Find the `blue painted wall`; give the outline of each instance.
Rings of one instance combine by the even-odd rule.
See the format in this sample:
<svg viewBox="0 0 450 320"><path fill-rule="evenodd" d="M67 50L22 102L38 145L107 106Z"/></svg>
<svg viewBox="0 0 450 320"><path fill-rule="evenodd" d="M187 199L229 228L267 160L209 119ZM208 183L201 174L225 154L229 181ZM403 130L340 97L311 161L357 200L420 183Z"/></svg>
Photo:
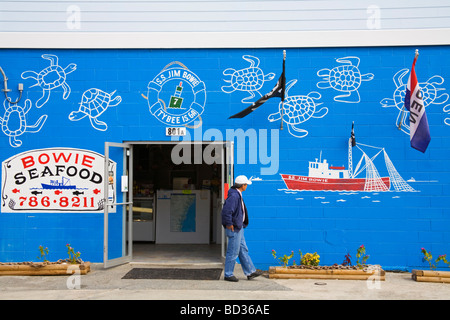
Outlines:
<svg viewBox="0 0 450 320"><path fill-rule="evenodd" d="M428 90L427 111L432 139L427 151L423 154L409 147L409 136L395 126L399 110L395 106L383 107L383 99L392 99L396 88L407 81L408 74L401 79L399 70L411 68L415 47L287 49L286 80L298 80L288 91L288 96L311 96L309 107L316 110L316 115L296 125L303 137L286 123L280 131L280 120L269 122L269 115L278 112L279 98L272 99L243 119L227 119L261 96L256 92L251 98L250 87L245 91L221 88L235 83L229 68L237 70L258 66L264 74L274 73L259 82L259 93L263 95L272 89L281 73L283 49L144 50L0 50L0 64L9 78L8 85L13 99L17 97L17 83L24 83L24 94L20 106L29 98L33 106L27 114L27 124L33 124L43 115L49 116L39 132L25 132L19 138L23 144L14 147L5 133L0 132L0 153L2 161L16 154L33 149L60 147L87 149L103 154L105 141L170 140L165 134L165 125L149 112L148 85L170 62L179 61L204 83L206 101L201 117L201 133L217 128L225 138L227 129L255 130L258 143L252 146L236 143L236 156L245 149L245 164L236 158L235 173L261 178L250 186L244 195L250 211L250 225L245 234L256 267L263 268L276 264L271 254L272 249L282 255L294 251L298 262L298 252L317 252L321 257L321 265L341 263L348 252L354 257L358 247L363 243L369 255L369 263L380 264L387 269L409 269L423 265L420 248L425 247L435 255L449 253L450 231L449 189L450 173L448 168L450 125L450 115L450 47L446 46L419 48L420 54L416 67L419 82ZM66 242L81 251L83 260L98 262L103 260L103 213L33 213L0 213L0 261L36 260L39 244L51 248L51 260L66 257ZM372 157L374 148L365 149L362 144L384 148L401 177L415 190L411 192L388 191L374 192L288 191L279 174L308 175L308 162L320 157L335 166L347 166L348 144L352 122L354 122L357 143ZM70 113L78 110L83 94L92 87L121 97L120 103L108 109L97 118L108 126L103 132L95 128L87 117L77 121L69 119ZM40 71L50 66L50 61L42 58L43 53L55 55L61 68L76 64L75 70L66 74L66 82L70 89L65 95L62 86L52 89L48 101L38 108L37 104L44 91L32 78L21 78L23 71ZM335 99L345 93L320 85L325 70L347 65L336 60L345 57L357 57L361 83L354 87L359 94L359 100L353 90L350 98ZM264 131L270 139L279 136L279 160L272 175L262 174L261 169L270 167L257 153ZM381 154L374 163L383 177L388 174ZM362 155L354 148L354 167ZM250 163L249 155L257 154L255 163ZM253 64L243 56L255 57ZM194 137L194 128L187 131Z"/></svg>

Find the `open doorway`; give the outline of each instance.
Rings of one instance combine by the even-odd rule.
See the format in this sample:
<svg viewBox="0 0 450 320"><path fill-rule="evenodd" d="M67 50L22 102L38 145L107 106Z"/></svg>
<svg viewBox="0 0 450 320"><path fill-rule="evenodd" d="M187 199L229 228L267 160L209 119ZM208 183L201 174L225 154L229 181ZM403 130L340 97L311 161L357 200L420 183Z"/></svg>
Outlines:
<svg viewBox="0 0 450 320"><path fill-rule="evenodd" d="M221 263L223 252L223 236L220 215L223 201L224 185L228 182L225 176L225 161L219 161L212 163L206 161L202 157L198 157L199 153L203 153L210 143L206 142L185 144L182 149L174 151L179 156L183 156L184 162L172 160L173 149L177 146L178 142L133 142L133 232L133 263L155 263L162 264L185 263ZM226 148L224 143L216 143L219 147L214 149L224 153L216 159L225 159ZM186 156L190 155L190 161Z"/></svg>

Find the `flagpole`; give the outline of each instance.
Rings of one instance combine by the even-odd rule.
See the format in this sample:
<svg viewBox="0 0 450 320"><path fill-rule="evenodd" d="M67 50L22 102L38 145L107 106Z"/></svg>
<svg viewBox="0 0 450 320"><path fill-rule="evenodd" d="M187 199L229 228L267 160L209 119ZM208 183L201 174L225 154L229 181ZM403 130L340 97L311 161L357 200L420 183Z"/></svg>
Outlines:
<svg viewBox="0 0 450 320"><path fill-rule="evenodd" d="M282 100L281 104L282 102L281 113L281 121L280 130L283 130L283 122L284 106L284 91L283 94ZM286 50L283 50L283 63L285 62L286 58Z"/></svg>
<svg viewBox="0 0 450 320"><path fill-rule="evenodd" d="M401 130L401 124L403 120L404 116L404 111L405 105L403 104L401 117L398 125L398 129ZM419 50L417 48L415 51L415 56L414 60L416 61L417 57L418 59L419 54Z"/></svg>

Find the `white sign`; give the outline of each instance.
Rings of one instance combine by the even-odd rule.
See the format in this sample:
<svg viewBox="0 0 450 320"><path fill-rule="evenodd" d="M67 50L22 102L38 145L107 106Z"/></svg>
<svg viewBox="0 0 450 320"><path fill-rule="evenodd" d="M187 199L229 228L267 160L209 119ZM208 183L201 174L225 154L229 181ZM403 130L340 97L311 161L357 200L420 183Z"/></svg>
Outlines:
<svg viewBox="0 0 450 320"><path fill-rule="evenodd" d="M2 189L1 212L35 211L46 212L61 212L66 211L70 212L103 211L105 199L104 182L104 156L92 151L86 150L66 148L50 148L28 151L14 156L2 162ZM116 163L110 160L108 167L111 176L116 178ZM115 180L110 181L111 186L115 191Z"/></svg>
<svg viewBox="0 0 450 320"><path fill-rule="evenodd" d="M186 136L186 127L166 127L166 136Z"/></svg>

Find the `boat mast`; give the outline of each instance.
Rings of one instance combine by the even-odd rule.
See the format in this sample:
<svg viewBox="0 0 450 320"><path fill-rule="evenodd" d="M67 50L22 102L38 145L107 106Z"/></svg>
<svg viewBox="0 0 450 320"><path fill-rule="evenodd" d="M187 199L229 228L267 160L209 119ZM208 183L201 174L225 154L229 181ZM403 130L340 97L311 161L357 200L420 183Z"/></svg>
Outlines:
<svg viewBox="0 0 450 320"><path fill-rule="evenodd" d="M352 178L354 177L353 173L352 160L352 149L355 145L356 147L356 141L354 133L354 122L352 122L352 126L351 135L348 142L348 169L349 177Z"/></svg>
<svg viewBox="0 0 450 320"><path fill-rule="evenodd" d="M353 178L353 174L352 159L352 143L351 138L349 138L348 147L348 169L349 177L352 178Z"/></svg>

